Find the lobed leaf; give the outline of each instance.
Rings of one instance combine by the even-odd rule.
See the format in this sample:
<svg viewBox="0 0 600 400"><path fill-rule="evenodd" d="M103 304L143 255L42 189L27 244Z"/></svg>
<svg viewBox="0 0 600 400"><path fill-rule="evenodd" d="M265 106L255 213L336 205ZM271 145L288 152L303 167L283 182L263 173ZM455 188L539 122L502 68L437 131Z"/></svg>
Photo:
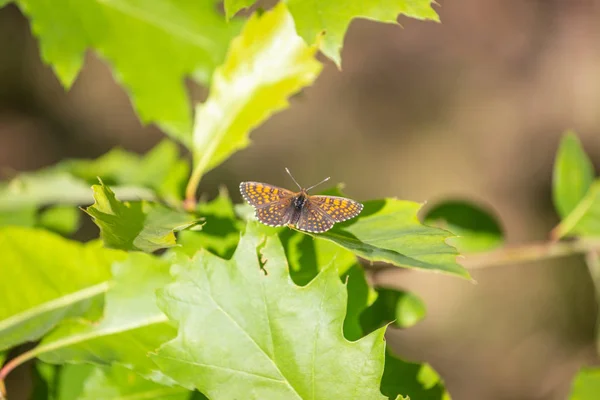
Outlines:
<svg viewBox="0 0 600 400"><path fill-rule="evenodd" d="M383 328L355 342L349 342L342 336L342 326L346 309L346 291L334 266L324 268L315 279L306 286L300 288L291 282L283 249L276 236L263 237L254 223L250 223L231 260L227 261L205 251L201 252L192 260L176 265L173 269L176 281L159 292L159 303L169 318L177 322L179 328L177 337L163 346L153 358L165 373L185 387L198 389L213 400L237 398L325 399L340 398L384 399L379 390L379 380L382 373L384 349Z"/></svg>
<svg viewBox="0 0 600 400"><path fill-rule="evenodd" d="M426 224L446 229L457 235L447 241L454 246L462 253L469 253L485 251L489 251L501 246L504 241L502 228L496 218L492 215L491 211L487 210L482 207L465 201L457 200L447 200L436 205L427 211L424 218Z"/></svg>
<svg viewBox="0 0 600 400"><path fill-rule="evenodd" d="M150 2L138 0L95 0L62 2L60 6L46 0L13 0L30 19L32 32L39 38L41 58L52 67L64 86L70 87L81 70L86 50L93 49L112 66L115 76L129 92L137 112L144 123L155 122L184 143L190 144L191 120L190 109L184 85L184 78L191 76L200 83L208 82L216 66L221 64L230 40L239 30L239 23L233 22L228 24L217 11L214 0L154 0Z"/></svg>
<svg viewBox="0 0 600 400"><path fill-rule="evenodd" d="M156 349L162 344L175 336L176 330L167 322L167 318L158 308L155 297L155 291L170 282L169 263L164 260L142 253L130 253L125 261L115 263L112 268L113 278L113 287L106 293L103 319L96 323L81 319L66 320L43 339L39 345L32 350L32 355L39 357L42 361L55 364L70 363L92 363L105 365L118 364L134 370L149 379L166 384L173 384L172 380L162 375L154 363L147 357L147 353Z"/></svg>
<svg viewBox="0 0 600 400"><path fill-rule="evenodd" d="M95 203L85 210L93 219L100 229L102 238L106 247L127 250L136 250L148 252L152 252L159 249L172 247L176 245L175 232L197 225L198 221L193 215L171 209L155 203L141 202L120 202L109 187L102 183L98 185L93 185Z"/></svg>
<svg viewBox="0 0 600 400"><path fill-rule="evenodd" d="M194 176L199 180L203 174L220 164L235 152L249 146L249 132L274 113L288 106L287 98L313 82L322 68L321 64L315 59L316 47L307 47L295 31L294 23L285 6L281 3L273 9L261 15L254 14L247 22L240 36L233 40L224 63L215 72L207 101L197 107L193 137L195 165Z"/></svg>
<svg viewBox="0 0 600 400"><path fill-rule="evenodd" d="M592 164L582 147L580 141L574 132L569 131L564 134L559 147L554 165L553 178L553 198L555 207L559 215L563 218L567 217L584 197L588 190L594 179L594 172Z"/></svg>
<svg viewBox="0 0 600 400"><path fill-rule="evenodd" d="M126 256L120 252L101 248L98 242L92 242L84 245L64 238L44 230L19 227L5 227L0 229L0 305L0 350L7 349L23 342L37 340L50 330L65 317L81 315L89 311L96 298L108 290L109 284L111 263Z"/></svg>

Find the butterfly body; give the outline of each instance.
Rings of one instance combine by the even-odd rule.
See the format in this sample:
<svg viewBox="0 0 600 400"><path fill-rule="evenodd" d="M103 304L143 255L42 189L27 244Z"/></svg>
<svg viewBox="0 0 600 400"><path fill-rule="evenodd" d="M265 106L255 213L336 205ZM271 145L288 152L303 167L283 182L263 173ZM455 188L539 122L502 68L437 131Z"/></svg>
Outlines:
<svg viewBox="0 0 600 400"><path fill-rule="evenodd" d="M264 183L256 182L241 182L240 191L245 200L254 207L257 219L263 224L276 227L288 225L298 229L314 233L320 233L331 229L336 222L341 222L355 217L362 211L363 205L353 200L335 196L329 196L309 195L306 189L302 189L298 192L293 192L289 190Z"/></svg>

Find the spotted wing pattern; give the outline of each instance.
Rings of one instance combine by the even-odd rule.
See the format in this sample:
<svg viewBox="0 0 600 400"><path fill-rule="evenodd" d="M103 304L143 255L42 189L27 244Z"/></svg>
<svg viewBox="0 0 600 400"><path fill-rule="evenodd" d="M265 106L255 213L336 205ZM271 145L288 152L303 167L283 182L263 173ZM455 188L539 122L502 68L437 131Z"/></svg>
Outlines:
<svg viewBox="0 0 600 400"><path fill-rule="evenodd" d="M255 211L256 218L262 223L266 225L275 227L287 225L290 221L292 217L294 209L291 203L292 198L291 197L285 198L278 201L259 208L257 207Z"/></svg>
<svg viewBox="0 0 600 400"><path fill-rule="evenodd" d="M264 183L254 182L242 182L240 185L240 191L245 200L251 205L257 208L262 208L273 203L278 202L283 199L290 199L295 194L289 190Z"/></svg>
<svg viewBox="0 0 600 400"><path fill-rule="evenodd" d="M298 229L314 233L322 233L332 228L335 222L322 210L316 205L310 201L312 197L309 197L305 203L298 221L296 225L297 229Z"/></svg>
<svg viewBox="0 0 600 400"><path fill-rule="evenodd" d="M311 203L312 203L326 214L335 222L341 222L355 217L360 214L363 208L363 205L353 200L342 197L319 195L309 197Z"/></svg>

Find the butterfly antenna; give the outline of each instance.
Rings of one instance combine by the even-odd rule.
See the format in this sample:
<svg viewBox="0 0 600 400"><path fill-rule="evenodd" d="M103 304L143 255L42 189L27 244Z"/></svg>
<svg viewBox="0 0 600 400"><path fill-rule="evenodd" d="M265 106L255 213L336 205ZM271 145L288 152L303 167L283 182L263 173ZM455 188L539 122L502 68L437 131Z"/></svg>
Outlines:
<svg viewBox="0 0 600 400"><path fill-rule="evenodd" d="M302 190L302 189L301 185L297 182L287 167L285 169L288 174L292 179L297 186Z"/></svg>
<svg viewBox="0 0 600 400"><path fill-rule="evenodd" d="M313 188L322 184L323 183L324 183L330 179L330 177L328 177L326 178L320 182L312 186L305 190L307 191L311 190Z"/></svg>

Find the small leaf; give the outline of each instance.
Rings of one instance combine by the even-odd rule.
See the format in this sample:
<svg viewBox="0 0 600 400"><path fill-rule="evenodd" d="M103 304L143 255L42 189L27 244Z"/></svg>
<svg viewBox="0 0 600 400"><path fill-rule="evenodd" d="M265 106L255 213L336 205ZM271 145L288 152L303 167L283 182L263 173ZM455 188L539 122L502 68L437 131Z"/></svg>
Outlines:
<svg viewBox="0 0 600 400"><path fill-rule="evenodd" d="M301 38L297 36L292 19L283 3L279 3L275 8L259 16L255 14L248 20L240 36L232 41L225 63L215 71L207 101L197 107L193 137L195 165L193 175L198 180L207 172L223 162L235 152L249 146L249 132L273 114L288 106L287 98L313 82L323 66L314 58L317 48L306 46Z"/></svg>
<svg viewBox="0 0 600 400"><path fill-rule="evenodd" d="M426 224L449 230L459 236L448 239L448 242L454 246L462 253L470 253L484 251L488 251L503 245L503 232L497 220L490 211L486 210L481 207L474 204L458 200L447 200L436 205L425 213L424 219Z"/></svg>
<svg viewBox="0 0 600 400"><path fill-rule="evenodd" d="M76 208L67 206L59 206L55 207L52 207L42 212L39 217L38 225L51 231L67 236L71 235L79 228L79 213Z"/></svg>
<svg viewBox="0 0 600 400"><path fill-rule="evenodd" d="M79 398L81 400L101 400L124 399L143 399L186 400L191 396L189 391L180 387L172 387L164 386L142 378L134 372L122 367L116 365L109 368L104 368L96 367L86 381L83 393Z"/></svg>
<svg viewBox="0 0 600 400"><path fill-rule="evenodd" d="M384 394L390 398L394 398L399 395L408 395L410 399L427 400L450 400L450 396L446 391L441 380L435 371L427 364L422 364L407 362L396 357L388 351L386 354L385 369L382 379L381 389Z"/></svg>
<svg viewBox="0 0 600 400"><path fill-rule="evenodd" d="M339 66L341 65L341 50L346 32L352 20L356 18L364 18L381 22L396 24L399 13L417 19L439 21L438 16L431 6L434 2L430 0L393 0L385 2L376 2L360 0L350 0L341 2L336 0L305 1L301 0L287 0L290 11L293 15L297 30L307 43L314 43L317 37L323 33L323 37L321 41L321 51Z"/></svg>
<svg viewBox="0 0 600 400"><path fill-rule="evenodd" d="M365 309L373 304L377 297L376 291L370 287L366 279L365 273L361 265L355 264L352 268L348 270L342 279L347 281L348 303L346 317L344 321L344 336L349 340L358 340L364 335L360 320L360 315ZM333 264L337 264L334 259Z"/></svg>
<svg viewBox="0 0 600 400"><path fill-rule="evenodd" d="M424 318L426 314L426 309L424 304L420 298L413 293L389 289L377 288L377 297L373 304L361 315L361 326L365 332L370 332L381 327L393 322L396 327L403 328L407 328L413 326Z"/></svg>
<svg viewBox="0 0 600 400"><path fill-rule="evenodd" d="M56 400L79 400L86 380L92 373L94 369L94 366L84 364L80 365L66 364L59 367L58 380L56 391Z"/></svg>
<svg viewBox="0 0 600 400"><path fill-rule="evenodd" d="M113 264L113 286L106 295L104 317L99 323L93 323L82 319L65 321L47 336L42 341L32 352L42 360L53 364L72 363L93 363L106 365L119 364L138 372L143 376L161 383L172 384L171 380L161 374L155 364L147 357L147 353L156 349L161 344L173 338L176 332L156 305L155 291L168 283L170 279L168 262L144 253L130 253L127 260Z"/></svg>
<svg viewBox="0 0 600 400"><path fill-rule="evenodd" d="M352 252L356 255L368 260L386 262L401 267L415 268L447 273L465 278L470 278L469 273L455 261L458 253L454 247L448 245L445 241L452 236L449 232L440 229L422 225L417 218L417 213L420 207L418 203L393 199L384 199L365 202L363 212L356 218L334 226L331 230L321 234L309 234L317 238L330 241Z"/></svg>
<svg viewBox="0 0 600 400"><path fill-rule="evenodd" d="M592 164L582 147L580 141L574 132L570 131L564 134L559 147L554 165L553 180L553 198L556 210L563 219L575 208L587 192L594 179L594 172Z"/></svg>
<svg viewBox="0 0 600 400"><path fill-rule="evenodd" d="M596 400L600 391L600 368L582 368L575 377L572 386L569 400Z"/></svg>
<svg viewBox="0 0 600 400"><path fill-rule="evenodd" d="M590 187L587 193L572 211L560 223L552 232L552 237L558 239L567 236L592 237L596 237L600 236L600 180L596 180Z"/></svg>
<svg viewBox="0 0 600 400"><path fill-rule="evenodd" d="M70 2L56 10L44 1L16 0L15 2L29 18L33 32L39 39L40 50L43 60L52 66L64 86L70 87L81 70L85 53L88 48L93 49L112 66L115 76L131 94L132 101L141 120L147 123L156 122L179 140L190 144L191 119L190 110L183 79L190 75L201 83L207 83L215 67L221 63L231 38L239 31L239 23L232 21L228 24L216 9L214 0L154 0L148 3L132 0L94 0Z"/></svg>
<svg viewBox="0 0 600 400"><path fill-rule="evenodd" d="M100 229L102 238L107 247L125 250L138 250L148 252L152 252L159 249L171 247L176 245L175 232L185 229L197 224L197 220L193 215L169 209L161 205L144 202L120 202L109 187L102 183L93 187L95 203L85 210L93 219Z"/></svg>
<svg viewBox="0 0 600 400"><path fill-rule="evenodd" d="M36 214L36 208L31 206L21 208L17 208L13 210L7 211L0 211L0 227L5 226L13 226L34 227L37 221ZM1 195L1 189L0 187L0 197Z"/></svg>
<svg viewBox="0 0 600 400"><path fill-rule="evenodd" d="M89 309L91 300L107 291L111 262L126 257L123 253L112 250L102 249L99 242L92 242L85 245L65 239L55 234L42 230L17 227L0 228L0 305L0 350L7 349L23 342L37 340L65 317L81 315Z"/></svg>
<svg viewBox="0 0 600 400"><path fill-rule="evenodd" d="M225 260L205 251L198 254L194 259L173 268L176 282L159 291L159 301L164 312L179 325L177 338L161 347L154 359L163 371L185 387L198 389L213 400L240 398L247 398L250 392L254 398L317 399L349 398L364 399L384 399L379 390L379 380L382 374L384 349L383 330L379 330L355 342L349 342L341 335L346 305L346 290L334 268L324 268L317 277L306 286L298 287L291 282L287 269L285 255L277 236L264 237L259 235L255 223L250 223L231 260Z"/></svg>
<svg viewBox="0 0 600 400"><path fill-rule="evenodd" d="M204 219L204 224L201 231L183 231L179 234L178 243L182 246L180 250L190 257L194 256L199 249L207 249L215 254L225 258L230 258L238 243L241 231L243 230L244 224L235 217L233 205L226 190L221 187L218 197L209 202L200 202L197 208L197 213Z"/></svg>

